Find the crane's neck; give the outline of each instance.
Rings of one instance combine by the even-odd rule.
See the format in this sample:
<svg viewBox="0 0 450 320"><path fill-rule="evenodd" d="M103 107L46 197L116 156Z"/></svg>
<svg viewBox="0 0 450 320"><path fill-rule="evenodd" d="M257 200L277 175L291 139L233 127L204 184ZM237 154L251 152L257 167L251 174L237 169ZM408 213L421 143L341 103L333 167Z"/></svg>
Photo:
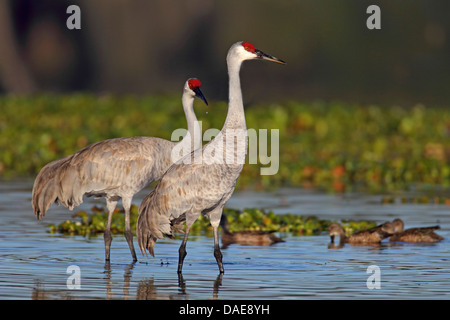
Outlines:
<svg viewBox="0 0 450 320"><path fill-rule="evenodd" d="M229 100L227 117L225 123L224 128L229 129L241 129L246 130L245 114L244 111L242 93L240 82L240 76L239 74L242 63L242 61L228 57L227 62L229 78Z"/></svg>
<svg viewBox="0 0 450 320"><path fill-rule="evenodd" d="M180 143L187 144L190 142L190 150L193 151L201 146L201 129L193 108L194 101L194 97L188 94L184 94L182 98L182 102L187 122L188 132Z"/></svg>
<svg viewBox="0 0 450 320"><path fill-rule="evenodd" d="M202 161L207 164L218 164L232 169L227 175L226 180L234 185L244 165L247 149L247 134L245 118L239 74L240 68L243 60L239 58L233 50L230 50L227 57L227 62L229 78L229 100L227 116L223 127L220 133L212 140L203 147L202 157Z"/></svg>
<svg viewBox="0 0 450 320"><path fill-rule="evenodd" d="M219 144L222 144L223 152L222 152L224 163L225 165L237 168L233 177L237 179L244 164L247 151L247 133L245 117L239 73L242 62L242 60L232 56L228 56L227 60L229 79L229 102L227 115L224 126L221 132L216 138Z"/></svg>

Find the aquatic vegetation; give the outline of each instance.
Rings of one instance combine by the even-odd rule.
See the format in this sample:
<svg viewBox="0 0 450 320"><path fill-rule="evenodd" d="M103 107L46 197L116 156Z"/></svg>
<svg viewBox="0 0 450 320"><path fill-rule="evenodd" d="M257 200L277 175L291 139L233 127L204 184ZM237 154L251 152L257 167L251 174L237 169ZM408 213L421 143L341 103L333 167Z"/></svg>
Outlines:
<svg viewBox="0 0 450 320"><path fill-rule="evenodd" d="M279 104L251 105L246 107L247 128L256 129L279 129L279 171L274 175L260 175L260 168L268 165L256 164L246 164L237 183L237 188L271 189L283 186L315 188L333 192L343 192L351 190L380 192L394 190L406 190L416 183L431 186L450 187L450 109L429 107L421 105L402 107L363 106L343 103L304 103L296 101L290 101ZM87 145L98 141L121 136L157 136L170 140L173 130L187 127L178 96L123 96L74 94L68 95L0 96L0 176L7 177L30 175L35 176L46 163L74 152ZM211 102L210 108L196 104L196 111L204 131L210 128L221 128L226 114L225 102ZM268 156L271 151L269 142Z"/></svg>
<svg viewBox="0 0 450 320"><path fill-rule="evenodd" d="M293 214L286 214L278 215L271 211L266 211L254 208L248 208L241 211L225 207L224 212L228 218L230 226L230 231L234 232L238 231L249 230L274 231L284 233L290 233L296 235L316 235L327 231L328 226L335 221L320 219L314 216L306 217ZM67 220L57 225L49 225L49 232L54 233L59 233L71 235L94 236L104 232L107 220L107 213L105 208L94 206L90 213L83 211L79 211L72 216L72 220ZM339 222L349 234L361 230L373 227L377 224L372 221L362 221L344 220ZM201 215L193 225L190 232L192 234L204 234L208 236L212 236L212 228L208 219ZM123 234L124 230L124 212L116 209L113 215L111 229L111 233L116 234ZM133 231L136 229L136 224L138 216L138 207L132 204L131 213L131 227Z"/></svg>
<svg viewBox="0 0 450 320"><path fill-rule="evenodd" d="M72 220L67 220L57 225L51 224L49 226L49 233L60 233L72 235L94 236L100 233L103 233L106 227L108 215L106 208L93 206L90 213L83 211L79 211L72 215ZM111 226L111 234L123 234L125 228L124 215L124 211L116 208L113 214ZM132 230L136 230L136 224L139 213L138 212L138 205L132 205L130 212L130 223Z"/></svg>

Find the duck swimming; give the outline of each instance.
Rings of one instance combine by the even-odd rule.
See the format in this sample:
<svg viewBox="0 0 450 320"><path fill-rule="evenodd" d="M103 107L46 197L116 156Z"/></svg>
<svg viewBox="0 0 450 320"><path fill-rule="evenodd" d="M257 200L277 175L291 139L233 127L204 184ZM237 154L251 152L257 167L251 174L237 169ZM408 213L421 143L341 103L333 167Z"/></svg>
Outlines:
<svg viewBox="0 0 450 320"><path fill-rule="evenodd" d="M267 231L247 230L235 232L231 232L229 229L229 223L227 218L224 213L221 218L220 225L223 231L222 234L222 244L225 248L230 244L237 243L235 244L254 246L269 246L279 242L286 242L278 237L274 235L274 231Z"/></svg>
<svg viewBox="0 0 450 320"><path fill-rule="evenodd" d="M339 236L340 240L340 244L347 243L367 244L374 243L380 243L383 239L393 235L394 231L394 226L392 222L387 222L372 228L365 230L359 231L353 234L348 237L345 235L345 231L343 227L336 223L331 224L328 229L331 240L331 243L334 243L335 236Z"/></svg>
<svg viewBox="0 0 450 320"><path fill-rule="evenodd" d="M434 230L440 229L440 226L437 225L435 226L416 228L411 228L404 231L404 222L400 219L395 219L392 223L394 226L394 234L388 240L393 241L410 242L417 243L421 242L428 243L438 242L444 239L443 237L435 233Z"/></svg>

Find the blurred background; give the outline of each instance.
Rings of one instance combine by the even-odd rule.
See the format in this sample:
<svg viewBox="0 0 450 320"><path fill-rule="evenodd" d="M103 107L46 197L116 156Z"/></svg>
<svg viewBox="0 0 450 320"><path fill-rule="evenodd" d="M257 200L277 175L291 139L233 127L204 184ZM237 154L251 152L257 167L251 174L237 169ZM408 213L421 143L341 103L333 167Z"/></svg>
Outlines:
<svg viewBox="0 0 450 320"><path fill-rule="evenodd" d="M350 103L409 106L418 103L436 106L448 106L450 95L450 2L442 0L354 1L324 0L320 1L266 0L61 0L0 0L0 93L54 92L59 93L84 92L123 94L179 94L186 77L197 77L202 80L209 100L227 100L227 77L225 59L229 46L239 40L251 41L257 48L289 62L284 68L256 62L247 63L242 73L246 103L294 100L304 101L323 100L345 101ZM66 27L67 7L76 3L81 9L81 30L70 30ZM367 6L375 4L381 8L381 30L367 30Z"/></svg>
<svg viewBox="0 0 450 320"><path fill-rule="evenodd" d="M416 183L450 188L450 1L405 0L349 1L327 0L74 0L0 0L0 177L35 176L46 163L74 152L94 142L122 136L153 136L170 139L174 129L187 126L179 100L187 77L198 77L202 82L202 89L210 104L196 103L195 108L203 130L222 127L227 112L228 80L225 57L230 46L239 39L252 42L256 47L287 62L286 66L254 61L245 63L241 74L248 129L279 129L280 170L275 176L260 176L262 164L245 166L237 187L255 185L261 189L285 186L321 187L341 192L357 186L373 190L409 188ZM367 8L374 3L381 8L381 30L369 30L366 24L368 17ZM72 12L66 13L69 5L78 5L81 11L81 29L70 30L66 23Z"/></svg>

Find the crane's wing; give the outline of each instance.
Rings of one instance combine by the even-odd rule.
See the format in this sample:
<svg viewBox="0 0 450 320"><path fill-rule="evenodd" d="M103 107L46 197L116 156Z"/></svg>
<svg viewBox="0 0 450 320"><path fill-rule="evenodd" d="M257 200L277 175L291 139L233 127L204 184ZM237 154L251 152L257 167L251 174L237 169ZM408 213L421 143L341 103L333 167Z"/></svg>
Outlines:
<svg viewBox="0 0 450 320"><path fill-rule="evenodd" d="M60 182L62 189L73 196L75 203L79 203L83 194L102 196L110 193L114 190L129 188L131 193L135 193L151 182L160 178L170 164L167 159L173 144L169 141L157 138L141 137L133 137L129 138L119 138L102 141L88 147L75 154L71 160L66 166L66 171Z"/></svg>
<svg viewBox="0 0 450 320"><path fill-rule="evenodd" d="M37 199L32 202L39 204L35 210L36 215L43 215L53 202L59 202L70 209L82 203L84 194L91 196L99 196L120 197L125 192L132 195L154 180L159 179L170 165L170 151L174 143L163 139L148 137L131 137L127 138L119 138L107 140L92 144L72 155L52 162L42 169L36 180L33 195ZM53 194L42 198L40 190L45 190L46 194Z"/></svg>

